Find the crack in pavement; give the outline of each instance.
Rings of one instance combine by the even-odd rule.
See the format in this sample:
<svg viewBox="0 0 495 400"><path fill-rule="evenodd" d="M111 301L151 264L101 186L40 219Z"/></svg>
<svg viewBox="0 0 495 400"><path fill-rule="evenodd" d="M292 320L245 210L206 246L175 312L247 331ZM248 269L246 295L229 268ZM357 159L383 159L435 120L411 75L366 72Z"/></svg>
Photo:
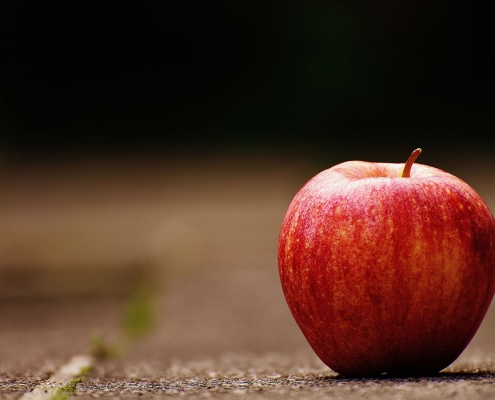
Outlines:
<svg viewBox="0 0 495 400"><path fill-rule="evenodd" d="M57 391L64 388L65 386L70 384L75 379L79 377L94 366L94 359L92 356L84 355L74 355L68 362L60 367L48 380L37 385L32 391L26 392L21 396L19 400L46 400L50 399L58 393Z"/></svg>

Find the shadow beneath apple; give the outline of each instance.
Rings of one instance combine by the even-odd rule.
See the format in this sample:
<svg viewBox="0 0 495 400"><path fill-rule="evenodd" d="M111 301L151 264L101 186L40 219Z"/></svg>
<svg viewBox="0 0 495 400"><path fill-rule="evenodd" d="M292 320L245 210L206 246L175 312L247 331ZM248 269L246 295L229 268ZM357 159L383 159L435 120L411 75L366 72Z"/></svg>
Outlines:
<svg viewBox="0 0 495 400"><path fill-rule="evenodd" d="M464 372L443 372L429 375L395 374L389 374L385 373L378 375L363 377L350 377L339 375L323 377L321 379L328 382L343 383L349 382L349 383L377 381L378 382L390 381L395 383L434 382L444 382L467 381L475 381L489 379L495 379L495 372L479 371L468 371Z"/></svg>

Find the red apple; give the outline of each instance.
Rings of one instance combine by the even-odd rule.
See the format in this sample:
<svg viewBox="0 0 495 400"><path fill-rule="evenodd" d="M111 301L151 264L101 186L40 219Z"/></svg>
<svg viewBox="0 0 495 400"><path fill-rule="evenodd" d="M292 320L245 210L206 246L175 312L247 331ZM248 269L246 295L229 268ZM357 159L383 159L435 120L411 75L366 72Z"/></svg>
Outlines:
<svg viewBox="0 0 495 400"><path fill-rule="evenodd" d="M425 165L413 164L421 149L416 149L405 164L352 161L339 164L316 175L298 192L289 207L280 231L278 254L279 273L286 301L297 323L311 346L323 362L336 372L348 376L362 376L382 374L421 374L436 373L451 364L466 347L476 332L489 306L495 291L495 219L482 198L464 181L444 171Z"/></svg>

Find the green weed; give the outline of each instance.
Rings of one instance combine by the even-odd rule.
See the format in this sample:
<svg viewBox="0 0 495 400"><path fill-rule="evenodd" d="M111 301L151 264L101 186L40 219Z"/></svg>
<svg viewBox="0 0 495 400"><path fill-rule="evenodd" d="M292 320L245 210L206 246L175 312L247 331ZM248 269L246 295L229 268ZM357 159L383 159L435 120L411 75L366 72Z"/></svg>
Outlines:
<svg viewBox="0 0 495 400"><path fill-rule="evenodd" d="M125 313L123 324L123 328L126 334L135 339L141 338L150 330L154 323L155 313L151 297L146 290L141 290L136 291L132 296Z"/></svg>
<svg viewBox="0 0 495 400"><path fill-rule="evenodd" d="M70 382L63 386L57 389L56 389L55 393L51 396L50 400L66 400L72 395L76 394L77 384L83 381L82 377L77 377L73 379Z"/></svg>

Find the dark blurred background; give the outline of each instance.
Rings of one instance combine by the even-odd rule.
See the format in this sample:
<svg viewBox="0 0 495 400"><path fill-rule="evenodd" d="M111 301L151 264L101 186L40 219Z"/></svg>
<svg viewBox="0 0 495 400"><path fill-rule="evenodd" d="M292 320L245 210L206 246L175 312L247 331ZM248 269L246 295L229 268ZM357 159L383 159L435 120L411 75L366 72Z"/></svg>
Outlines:
<svg viewBox="0 0 495 400"><path fill-rule="evenodd" d="M395 1L385 0L307 1L229 1L225 0L168 2L160 1L91 1L75 5L62 1L38 2L5 0L0 7L0 146L5 150L24 150L104 147L215 147L376 146L433 147L456 146L485 147L495 127L494 106L494 4L485 0Z"/></svg>

